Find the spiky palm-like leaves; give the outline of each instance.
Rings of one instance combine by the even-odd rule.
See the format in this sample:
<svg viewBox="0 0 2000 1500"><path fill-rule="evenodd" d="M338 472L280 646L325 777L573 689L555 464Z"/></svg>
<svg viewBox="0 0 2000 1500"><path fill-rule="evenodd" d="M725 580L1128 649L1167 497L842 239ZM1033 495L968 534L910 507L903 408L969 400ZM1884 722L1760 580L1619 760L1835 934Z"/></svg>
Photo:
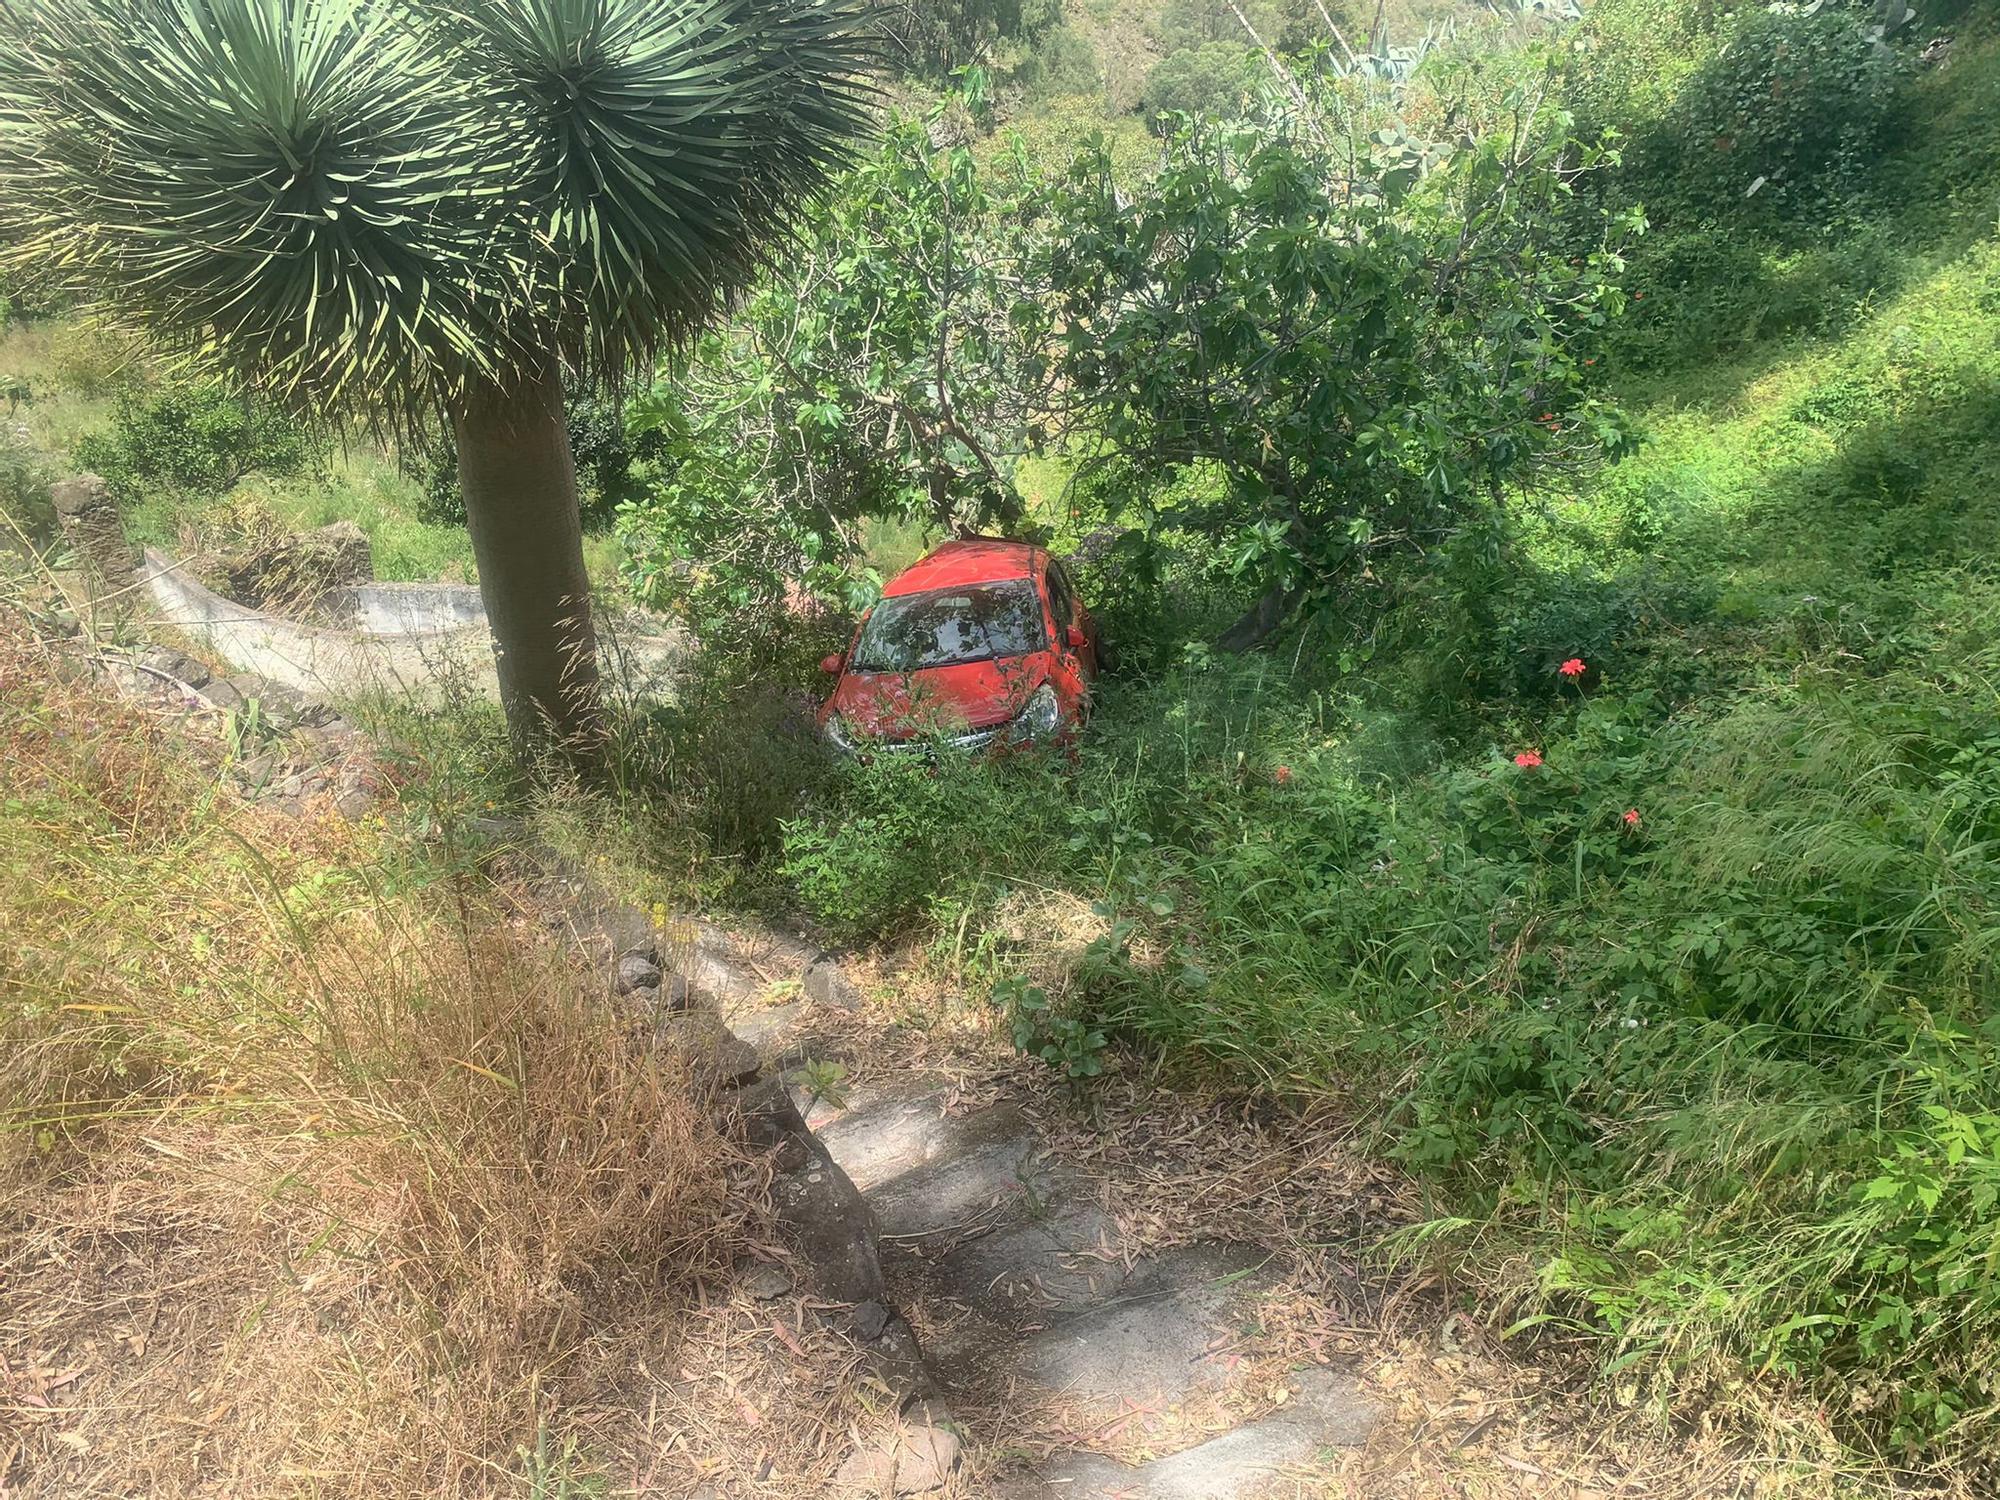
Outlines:
<svg viewBox="0 0 2000 1500"><path fill-rule="evenodd" d="M597 708L595 655L558 376L564 363L588 378L612 379L702 326L751 276L863 127L869 96L860 0L0 0L0 262L43 275L315 414L359 412L396 421L442 406L455 427L470 524L511 723L523 739L592 740Z"/></svg>
<svg viewBox="0 0 2000 1500"><path fill-rule="evenodd" d="M702 325L751 274L789 218L839 160L864 118L866 49L849 0L9 0L0 13L0 224L7 232L6 259L136 318L178 345L205 348L262 385L312 406L400 412L559 355L590 373L615 373Z"/></svg>

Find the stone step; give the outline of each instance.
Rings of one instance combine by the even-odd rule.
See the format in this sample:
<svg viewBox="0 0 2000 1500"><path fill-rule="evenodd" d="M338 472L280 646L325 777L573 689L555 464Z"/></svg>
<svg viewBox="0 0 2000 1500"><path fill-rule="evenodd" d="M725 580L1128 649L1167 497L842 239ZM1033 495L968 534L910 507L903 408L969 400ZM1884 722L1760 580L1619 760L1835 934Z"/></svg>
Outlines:
<svg viewBox="0 0 2000 1500"><path fill-rule="evenodd" d="M885 1237L940 1246L966 1234L986 1232L1025 1217L1048 1216L1066 1187L1045 1161L1037 1141L1013 1109L1005 1107L966 1117L944 1143L944 1152L916 1169L880 1182L868 1195Z"/></svg>
<svg viewBox="0 0 2000 1500"><path fill-rule="evenodd" d="M1138 1465L1129 1465L1094 1454L1076 1453L1046 1465L1039 1474L1005 1481L989 1491L994 1500L1246 1500L1259 1495L1294 1495L1294 1487L1282 1483L1285 1470L1310 1463L1333 1449L1364 1443L1377 1414L1353 1377L1345 1372L1311 1369L1293 1374L1294 1396L1272 1415L1173 1454Z"/></svg>
<svg viewBox="0 0 2000 1500"><path fill-rule="evenodd" d="M1128 1266L1117 1223L1094 1206L1053 1204L1044 1210L1027 1213L989 1233L971 1234L951 1242L923 1242L910 1249L927 1260L920 1276L929 1294L961 1305L990 1318L1010 1318L1015 1327L1047 1324L1050 1314L1074 1312L1117 1296L1142 1282L1151 1265L1142 1260ZM892 1245L889 1260L900 1268L904 1262L892 1253L905 1247Z"/></svg>
<svg viewBox="0 0 2000 1500"><path fill-rule="evenodd" d="M963 1145L992 1140L994 1127L980 1118L984 1111L957 1117L945 1114L946 1092L927 1080L890 1089L858 1088L849 1091L838 1110L823 1100L810 1111L806 1120L859 1189L866 1194L942 1158L954 1155Z"/></svg>
<svg viewBox="0 0 2000 1500"><path fill-rule="evenodd" d="M1201 1244L1170 1251L1139 1265L1116 1294L1078 1310L1034 1333L1019 1350L1018 1367L1023 1377L1057 1392L1089 1398L1126 1400L1163 1409L1179 1404L1199 1387L1225 1384L1229 1367L1209 1350L1230 1328L1240 1292L1262 1257L1246 1249Z"/></svg>

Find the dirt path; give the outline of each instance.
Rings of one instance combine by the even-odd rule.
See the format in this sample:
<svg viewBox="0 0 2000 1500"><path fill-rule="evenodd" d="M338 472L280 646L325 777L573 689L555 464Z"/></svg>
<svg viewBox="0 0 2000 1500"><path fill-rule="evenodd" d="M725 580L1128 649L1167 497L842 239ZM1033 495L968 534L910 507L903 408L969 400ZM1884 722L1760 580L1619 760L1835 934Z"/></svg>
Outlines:
<svg viewBox="0 0 2000 1500"><path fill-rule="evenodd" d="M1425 1287L1362 1274L1361 1249L1417 1215L1399 1178L1359 1150L1334 1112L1296 1114L1263 1099L1181 1096L1144 1078L1107 1079L1086 1110L979 1029L937 1014L890 1017L822 965L797 982L802 953L700 958L689 977L719 995L730 1028L755 1046L875 1213L887 1303L916 1330L931 1384L906 1418L910 1435L849 1466L835 1494L941 1493L1006 1500L1245 1500L1261 1496L1722 1494L1736 1489L1724 1471L1575 1430L1537 1372L1500 1357L1471 1324Z"/></svg>

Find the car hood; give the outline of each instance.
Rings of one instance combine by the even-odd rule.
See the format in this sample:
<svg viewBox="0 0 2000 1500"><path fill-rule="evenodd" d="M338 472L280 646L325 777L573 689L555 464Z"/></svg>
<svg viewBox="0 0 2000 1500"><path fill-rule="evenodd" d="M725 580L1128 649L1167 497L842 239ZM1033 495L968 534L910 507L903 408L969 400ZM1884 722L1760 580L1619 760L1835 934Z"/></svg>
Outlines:
<svg viewBox="0 0 2000 1500"><path fill-rule="evenodd" d="M1045 676L1024 656L955 664L907 673L847 673L840 681L830 707L860 736L900 740L925 733L953 733L992 727L1016 717Z"/></svg>

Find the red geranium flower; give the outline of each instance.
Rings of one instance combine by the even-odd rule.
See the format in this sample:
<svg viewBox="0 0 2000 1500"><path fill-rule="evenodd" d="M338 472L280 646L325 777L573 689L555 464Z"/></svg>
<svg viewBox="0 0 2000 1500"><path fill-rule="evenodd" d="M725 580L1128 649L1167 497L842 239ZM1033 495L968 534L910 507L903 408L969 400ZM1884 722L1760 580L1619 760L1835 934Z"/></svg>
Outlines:
<svg viewBox="0 0 2000 1500"><path fill-rule="evenodd" d="M1515 754L1513 758L1514 763L1521 768L1528 769L1540 767L1543 763L1543 759L1538 751L1530 749Z"/></svg>
<svg viewBox="0 0 2000 1500"><path fill-rule="evenodd" d="M1564 661L1558 668L1559 673L1566 677L1575 678L1584 674L1587 669L1586 664L1581 658L1572 657Z"/></svg>
<svg viewBox="0 0 2000 1500"><path fill-rule="evenodd" d="M1641 815L1636 808L1626 809L1621 819L1627 827L1635 829L1641 825Z"/></svg>
<svg viewBox="0 0 2000 1500"><path fill-rule="evenodd" d="M1285 765L1279 765L1274 772L1274 779L1279 786L1289 784L1292 779L1292 772L1290 767Z"/></svg>

